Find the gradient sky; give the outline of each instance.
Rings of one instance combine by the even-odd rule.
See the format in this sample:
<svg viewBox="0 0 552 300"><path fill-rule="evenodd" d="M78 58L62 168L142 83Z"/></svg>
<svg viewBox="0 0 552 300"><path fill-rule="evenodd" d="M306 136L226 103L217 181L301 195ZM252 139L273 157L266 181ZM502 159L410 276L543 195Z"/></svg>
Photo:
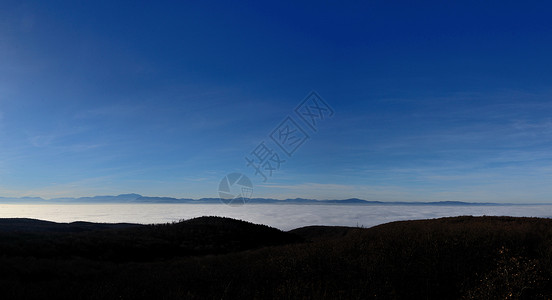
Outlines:
<svg viewBox="0 0 552 300"><path fill-rule="evenodd" d="M191 198L218 197L218 183L227 173L240 172L252 179L255 197L337 199L355 197L370 200L546 203L552 199L552 23L546 2L517 2L504 1L413 4L409 2L369 1L329 4L314 2L198 2L180 3L153 1L1 1L0 6L0 196L40 196L45 198L128 193ZM303 126L310 137L290 158L280 153L285 162L265 182L244 160L263 141L277 151L269 135L311 91L317 91L334 111L334 116L319 121L316 133Z"/></svg>

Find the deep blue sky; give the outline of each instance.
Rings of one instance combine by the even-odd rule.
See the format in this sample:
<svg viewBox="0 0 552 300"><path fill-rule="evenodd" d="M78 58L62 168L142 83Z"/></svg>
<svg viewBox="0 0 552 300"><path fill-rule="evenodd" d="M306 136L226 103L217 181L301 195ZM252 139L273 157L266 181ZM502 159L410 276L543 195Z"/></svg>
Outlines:
<svg viewBox="0 0 552 300"><path fill-rule="evenodd" d="M218 183L229 172L242 172L252 179L256 197L329 199L356 197L371 200L429 201L451 200L491 202L549 202L552 198L552 24L546 2L462 1L456 4L365 1L334 4L282 2L205 2L189 3L121 1L2 1L0 8L0 196L41 196L46 198L134 192L152 196L217 197ZM317 91L336 113L317 124L317 132L308 131L310 138L298 150L281 165L265 183L244 160L263 141L277 151L268 136L312 90Z"/></svg>

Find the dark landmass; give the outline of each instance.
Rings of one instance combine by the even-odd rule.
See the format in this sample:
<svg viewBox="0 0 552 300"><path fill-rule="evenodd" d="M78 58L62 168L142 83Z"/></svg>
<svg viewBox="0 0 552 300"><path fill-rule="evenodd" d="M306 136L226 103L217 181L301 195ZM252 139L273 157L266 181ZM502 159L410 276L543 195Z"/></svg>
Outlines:
<svg viewBox="0 0 552 300"><path fill-rule="evenodd" d="M28 219L0 219L0 299L7 299L328 299L550 299L552 295L552 220L539 218L479 217L463 217L394 222L369 228L347 227L309 226L285 232L266 226L227 218L204 217L168 224L149 225L127 224L102 224L82 222L57 223Z"/></svg>
<svg viewBox="0 0 552 300"><path fill-rule="evenodd" d="M122 194L115 196L102 196L71 198L63 198L45 199L38 197L24 197L18 198L0 197L0 203L7 204L73 204L96 203L100 204L115 203L152 203L195 204L221 204L220 198L207 198L195 199L183 198L161 197L154 197L144 196L137 194ZM339 200L319 200L299 198L282 200L267 198L251 198L246 202L250 204L310 204L314 205L319 204L338 204L361 205L431 205L454 206L487 206L510 205L517 205L515 204L494 203L476 202L447 201L427 202L411 202L389 201L371 201L355 198ZM543 202L539 204L545 205Z"/></svg>
<svg viewBox="0 0 552 300"><path fill-rule="evenodd" d="M20 233L25 232L30 233L53 232L79 232L106 229L124 228L142 226L142 225L126 223L96 223L79 221L70 223L59 223L48 221L24 218L2 218L0 221L0 234L12 232Z"/></svg>

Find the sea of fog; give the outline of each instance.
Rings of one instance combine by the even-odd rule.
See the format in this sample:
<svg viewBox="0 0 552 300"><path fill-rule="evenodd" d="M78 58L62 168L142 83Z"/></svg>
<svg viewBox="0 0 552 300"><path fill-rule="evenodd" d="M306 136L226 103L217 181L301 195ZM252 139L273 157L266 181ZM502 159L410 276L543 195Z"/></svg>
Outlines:
<svg viewBox="0 0 552 300"><path fill-rule="evenodd" d="M290 205L252 204L235 207L226 205L222 204L72 204L56 205L52 204L32 205L10 204L0 204L0 218L30 218L60 222L82 221L116 223L123 222L147 224L158 223L164 223L202 216L224 216L264 224L284 230L288 230L309 225L326 225L359 226L369 227L393 221L421 219L466 215L480 216L484 215L493 216L505 216L552 217L552 205L512 205L490 206L453 206L431 205Z"/></svg>

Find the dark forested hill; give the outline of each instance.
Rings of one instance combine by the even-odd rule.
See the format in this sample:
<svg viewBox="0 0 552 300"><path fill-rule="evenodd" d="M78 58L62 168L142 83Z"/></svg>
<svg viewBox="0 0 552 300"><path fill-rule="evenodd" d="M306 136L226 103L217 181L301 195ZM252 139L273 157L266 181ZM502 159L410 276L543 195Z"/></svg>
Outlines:
<svg viewBox="0 0 552 300"><path fill-rule="evenodd" d="M287 244L302 241L299 236L266 226L228 218L214 217L201 217L194 219L167 224L144 225L134 224L108 224L81 222L65 223L58 223L29 219L0 219L0 254L10 256L54 257L59 258L79 256L77 257L117 261L148 260L172 257L195 255L218 254L239 251L273 245Z"/></svg>
<svg viewBox="0 0 552 300"><path fill-rule="evenodd" d="M110 224L112 223L101 223L83 222L81 221L69 223L61 223L25 218L5 218L0 220L0 234L8 232L25 232L29 233L48 232L79 232L97 230L106 229L125 228L143 226L138 224L122 223Z"/></svg>
<svg viewBox="0 0 552 300"><path fill-rule="evenodd" d="M0 298L5 299L44 299L45 295L60 299L326 299L548 299L552 296L552 220L534 218L488 217L461 217L388 223L370 228L311 226L285 232L263 225L219 217L203 217L174 223L154 225L73 223L66 224L24 219L0 219Z"/></svg>

